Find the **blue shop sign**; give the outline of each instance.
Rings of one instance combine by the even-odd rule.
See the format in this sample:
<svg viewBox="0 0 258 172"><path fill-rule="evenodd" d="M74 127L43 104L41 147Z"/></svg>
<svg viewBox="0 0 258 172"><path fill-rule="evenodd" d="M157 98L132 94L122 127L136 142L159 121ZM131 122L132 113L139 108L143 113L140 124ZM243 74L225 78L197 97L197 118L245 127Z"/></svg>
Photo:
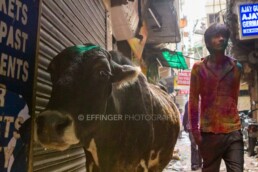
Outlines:
<svg viewBox="0 0 258 172"><path fill-rule="evenodd" d="M24 172L28 172L30 134L32 108L35 72L35 63L38 41L39 6L41 0L0 0L0 172L15 171Z"/></svg>
<svg viewBox="0 0 258 172"><path fill-rule="evenodd" d="M240 34L240 38L241 40L246 39L253 39L258 38L258 5L257 3L255 4L240 4L239 7L239 14Z"/></svg>

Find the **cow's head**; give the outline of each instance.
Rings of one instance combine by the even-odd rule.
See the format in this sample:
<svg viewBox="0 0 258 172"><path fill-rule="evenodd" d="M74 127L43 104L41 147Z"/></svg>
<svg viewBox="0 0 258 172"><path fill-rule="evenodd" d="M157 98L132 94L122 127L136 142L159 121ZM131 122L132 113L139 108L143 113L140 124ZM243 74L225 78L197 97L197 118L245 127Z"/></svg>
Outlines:
<svg viewBox="0 0 258 172"><path fill-rule="evenodd" d="M39 114L36 119L36 140L46 147L62 150L68 148L70 145L78 143L81 138L86 136L82 136L82 134L93 132L93 128L94 122L78 119L78 116L83 115L83 117L94 114L104 114L106 109L107 101L112 91L112 85L115 86L120 87L126 83L136 80L140 70L136 67L116 64L111 58L110 54L105 50L95 45L90 44L88 45L80 45L67 48L57 55L50 64L48 69L51 75L51 79L53 84L51 97L47 106L46 110Z"/></svg>

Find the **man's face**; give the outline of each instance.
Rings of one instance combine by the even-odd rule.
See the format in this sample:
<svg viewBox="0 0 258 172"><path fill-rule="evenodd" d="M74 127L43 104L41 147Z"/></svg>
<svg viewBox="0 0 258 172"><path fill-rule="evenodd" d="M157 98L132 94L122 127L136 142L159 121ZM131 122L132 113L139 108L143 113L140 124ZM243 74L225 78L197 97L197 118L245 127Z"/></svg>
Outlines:
<svg viewBox="0 0 258 172"><path fill-rule="evenodd" d="M228 40L229 39L225 38L225 36L219 33L217 34L211 38L209 45L210 48L214 51L224 51L226 49Z"/></svg>

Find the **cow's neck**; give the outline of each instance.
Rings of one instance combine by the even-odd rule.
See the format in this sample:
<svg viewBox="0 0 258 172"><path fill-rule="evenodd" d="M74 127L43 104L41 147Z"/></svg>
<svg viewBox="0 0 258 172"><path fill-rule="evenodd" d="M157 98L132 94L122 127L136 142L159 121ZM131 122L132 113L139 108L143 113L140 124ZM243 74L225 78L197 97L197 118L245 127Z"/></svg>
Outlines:
<svg viewBox="0 0 258 172"><path fill-rule="evenodd" d="M112 95L111 97L112 101L109 101L109 105L110 105L107 112L110 113L118 113L122 115L127 114L139 113L143 114L144 113L148 113L145 105L150 103L150 97L148 93L148 88L146 84L147 83L140 81L144 78L140 78L143 76L139 76L139 79L135 82L134 83L123 88L118 89L113 87ZM143 105L144 106L139 106L139 105ZM134 108L137 107L137 109Z"/></svg>

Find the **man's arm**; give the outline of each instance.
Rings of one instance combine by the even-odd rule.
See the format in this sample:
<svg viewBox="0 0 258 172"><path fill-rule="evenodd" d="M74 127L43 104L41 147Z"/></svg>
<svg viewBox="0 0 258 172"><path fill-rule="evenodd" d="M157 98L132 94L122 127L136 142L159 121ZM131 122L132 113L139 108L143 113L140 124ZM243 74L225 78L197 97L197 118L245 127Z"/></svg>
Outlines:
<svg viewBox="0 0 258 172"><path fill-rule="evenodd" d="M183 118L183 126L185 131L188 132L189 127L188 129L187 125L189 125L188 118L188 101L185 105L185 108Z"/></svg>
<svg viewBox="0 0 258 172"><path fill-rule="evenodd" d="M201 140L201 137L199 129L199 102L200 86L200 82L198 69L198 65L199 64L195 63L192 69L191 73L190 88L190 92L188 110L188 115L190 127L190 131L192 132L194 137L197 144L200 144Z"/></svg>

